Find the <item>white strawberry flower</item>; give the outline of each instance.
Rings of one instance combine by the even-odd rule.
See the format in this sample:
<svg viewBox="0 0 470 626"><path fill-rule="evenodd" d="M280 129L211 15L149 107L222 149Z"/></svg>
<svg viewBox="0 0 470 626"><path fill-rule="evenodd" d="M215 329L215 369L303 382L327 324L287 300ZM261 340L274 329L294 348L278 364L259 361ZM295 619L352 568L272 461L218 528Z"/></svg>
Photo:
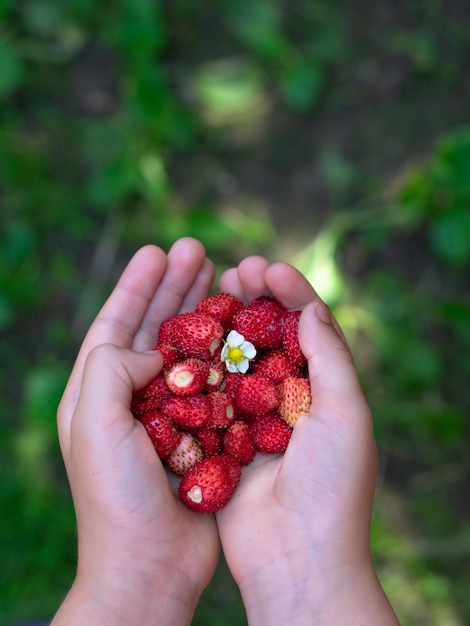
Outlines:
<svg viewBox="0 0 470 626"><path fill-rule="evenodd" d="M249 362L256 357L256 347L250 342L245 340L244 336L233 329L228 335L224 344L221 355L221 360L225 362L228 371L232 373L246 373L249 367Z"/></svg>

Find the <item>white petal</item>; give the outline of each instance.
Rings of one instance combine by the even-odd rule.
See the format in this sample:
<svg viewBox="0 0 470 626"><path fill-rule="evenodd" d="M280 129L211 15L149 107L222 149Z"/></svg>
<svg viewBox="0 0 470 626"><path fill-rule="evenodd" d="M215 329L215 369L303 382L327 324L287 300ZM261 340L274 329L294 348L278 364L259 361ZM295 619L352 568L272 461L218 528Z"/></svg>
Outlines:
<svg viewBox="0 0 470 626"><path fill-rule="evenodd" d="M232 330L228 335L226 341L229 346L234 347L240 347L246 339L241 334L234 330Z"/></svg>
<svg viewBox="0 0 470 626"><path fill-rule="evenodd" d="M246 341L240 346L244 356L248 359L253 359L256 355L256 349L252 343Z"/></svg>
<svg viewBox="0 0 470 626"><path fill-rule="evenodd" d="M221 352L221 361L223 361L227 358L227 354L230 347L227 343L225 343Z"/></svg>
<svg viewBox="0 0 470 626"><path fill-rule="evenodd" d="M239 371L237 365L232 362L228 360L227 359L226 364L227 370L231 373L236 373Z"/></svg>
<svg viewBox="0 0 470 626"><path fill-rule="evenodd" d="M249 363L248 359L243 359L238 365L238 371L243 374L246 373L249 367Z"/></svg>

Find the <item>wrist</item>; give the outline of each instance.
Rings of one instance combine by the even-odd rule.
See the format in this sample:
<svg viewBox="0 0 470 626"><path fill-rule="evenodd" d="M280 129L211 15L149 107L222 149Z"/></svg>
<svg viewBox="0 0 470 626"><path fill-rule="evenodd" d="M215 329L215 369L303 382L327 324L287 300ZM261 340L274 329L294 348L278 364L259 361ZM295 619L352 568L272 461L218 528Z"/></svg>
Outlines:
<svg viewBox="0 0 470 626"><path fill-rule="evenodd" d="M363 624L375 624L379 626L399 626L397 619L381 587L370 559L332 568L329 561L318 559L315 572L306 565L299 565L299 559L292 559L289 567L283 567L282 573L274 566L270 569L269 578L264 577L263 582L255 580L240 588L250 626L295 624L297 626L335 626L340 623L349 626L363 626Z"/></svg>
<svg viewBox="0 0 470 626"><path fill-rule="evenodd" d="M52 626L68 626L72 623L87 626L153 626L157 623L161 626L189 626L191 622L201 591L193 586L185 572L171 564L156 563L152 571L140 567L129 558L126 567L121 567L117 564L100 562L98 572L79 565L76 578L64 602L53 621Z"/></svg>

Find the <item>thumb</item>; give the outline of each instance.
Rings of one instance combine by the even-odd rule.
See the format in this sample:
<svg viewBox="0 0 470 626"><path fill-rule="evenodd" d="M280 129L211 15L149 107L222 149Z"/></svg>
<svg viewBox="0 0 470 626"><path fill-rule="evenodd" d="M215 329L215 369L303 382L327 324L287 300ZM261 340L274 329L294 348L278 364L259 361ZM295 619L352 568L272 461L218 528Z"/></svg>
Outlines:
<svg viewBox="0 0 470 626"><path fill-rule="evenodd" d="M337 427L355 430L360 427L368 429L371 425L370 410L364 396L351 353L344 335L327 305L320 300L315 300L306 307L302 313L299 325L299 339L302 350L308 361L309 376L313 399L312 408L313 416L320 420L326 420Z"/></svg>
<svg viewBox="0 0 470 626"><path fill-rule="evenodd" d="M87 357L84 368L82 383L78 400L72 419L70 437L78 435L86 440L96 442L101 440L105 432L108 442L111 437L123 438L135 427L135 421L130 410L130 404L133 391L141 388L160 372L162 367L162 357L158 352L142 353L108 344L103 344L94 348ZM64 445L64 450L70 449L70 445Z"/></svg>
<svg viewBox="0 0 470 626"><path fill-rule="evenodd" d="M299 326L299 339L301 348L308 360L312 402L310 413L299 418L295 425L291 441L286 452L288 473L297 477L297 492L314 494L323 511L335 512L336 519L346 519L364 522L364 517L370 515L373 497L377 467L377 456L370 410L363 394L350 350L342 333L327 306L318 299L305 307L301 315Z"/></svg>

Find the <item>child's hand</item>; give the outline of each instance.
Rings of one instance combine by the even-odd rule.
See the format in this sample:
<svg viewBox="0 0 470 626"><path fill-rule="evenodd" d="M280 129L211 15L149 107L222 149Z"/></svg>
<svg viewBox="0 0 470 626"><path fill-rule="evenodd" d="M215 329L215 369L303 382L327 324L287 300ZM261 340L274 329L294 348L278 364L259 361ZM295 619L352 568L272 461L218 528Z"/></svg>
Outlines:
<svg viewBox="0 0 470 626"><path fill-rule="evenodd" d="M151 246L142 249L133 258L86 336L61 402L58 413L59 438L76 509L79 547L77 577L70 593L53 622L54 626L61 624L140 624L189 624L200 594L213 575L219 552L219 539L213 516L195 514L188 510L171 491L166 473L143 426L134 419L129 409L132 391L143 386L161 370L162 360L158 353L145 353L154 347L159 323L174 313L193 309L200 300L207 296L214 277L214 268L200 243L190 239L177 241L167 256L158 248Z"/></svg>
<svg viewBox="0 0 470 626"><path fill-rule="evenodd" d="M258 456L252 464L244 468L240 485L228 505L217 513L217 521L226 560L242 594L250 625L319 624L361 624L394 625L398 623L377 581L370 557L369 530L377 467L377 456L369 408L364 398L347 344L328 308L320 300L303 276L290 266L280 263L271 265L262 257L250 257L221 277L221 290L229 291L245 301L261 295L272 295L289 309L303 308L299 330L301 347L308 360L313 401L310 414L298 419L286 453L280 456Z"/></svg>

